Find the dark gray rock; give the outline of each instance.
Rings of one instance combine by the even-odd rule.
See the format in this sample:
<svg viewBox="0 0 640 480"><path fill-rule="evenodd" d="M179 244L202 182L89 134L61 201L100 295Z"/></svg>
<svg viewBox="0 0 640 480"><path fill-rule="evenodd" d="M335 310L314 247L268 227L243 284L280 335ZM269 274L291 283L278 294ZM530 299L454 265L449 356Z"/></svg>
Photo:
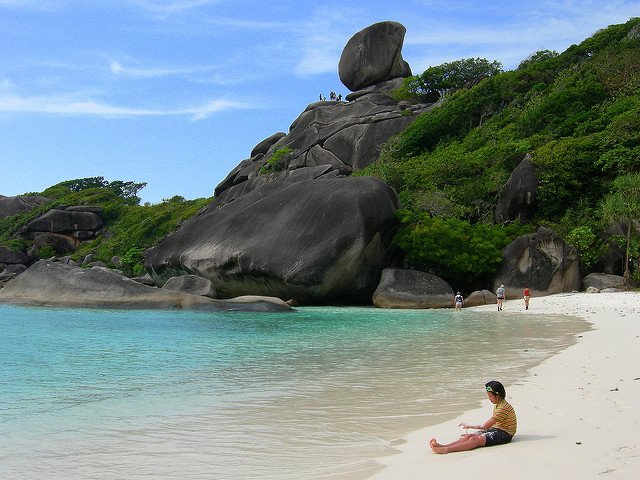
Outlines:
<svg viewBox="0 0 640 480"><path fill-rule="evenodd" d="M168 309L175 308L217 310L251 310L290 311L290 307L280 300L262 298L253 302L226 302L181 292L174 292L146 286L136 282L115 271L100 267L82 268L61 263L41 260L4 286L0 291L0 303L8 303L28 305L80 307L89 308L150 308Z"/></svg>
<svg viewBox="0 0 640 480"><path fill-rule="evenodd" d="M268 137L256 145L250 153L250 157L254 157L261 154L264 155L269 149L271 147L276 143L283 137L286 135L284 132L278 132Z"/></svg>
<svg viewBox="0 0 640 480"><path fill-rule="evenodd" d="M495 304L497 303L497 299L496 294L487 290L473 291L464 301L464 306L467 307Z"/></svg>
<svg viewBox="0 0 640 480"><path fill-rule="evenodd" d="M387 308L446 308L452 306L454 292L448 283L435 275L419 271L387 268L382 273L380 282L373 295L373 304L378 307Z"/></svg>
<svg viewBox="0 0 640 480"><path fill-rule="evenodd" d="M5 264L26 264L28 260L27 256L24 252L20 251L14 251L4 246L0 246L0 263Z"/></svg>
<svg viewBox="0 0 640 480"><path fill-rule="evenodd" d="M380 22L365 28L351 37L344 48L339 62L338 69L340 79L346 87L353 91L398 77L406 77L411 75L411 70L407 62L403 60L401 52L406 30L404 26L396 22Z"/></svg>
<svg viewBox="0 0 640 480"><path fill-rule="evenodd" d="M586 290L590 287L595 287L599 292L607 288L623 288L623 277L618 275L614 275L602 273L592 273L583 278L582 283L582 289Z"/></svg>
<svg viewBox="0 0 640 480"><path fill-rule="evenodd" d="M87 265L94 261L94 254L90 253L84 257L84 258L81 263L81 265Z"/></svg>
<svg viewBox="0 0 640 480"><path fill-rule="evenodd" d="M513 171L505 187L502 195L497 204L495 215L495 219L496 223L503 223L518 220L522 223L526 223L531 217L534 211L539 181L536 175L535 168L531 162L531 156L527 154L524 158Z"/></svg>
<svg viewBox="0 0 640 480"><path fill-rule="evenodd" d="M426 105L421 109L414 110L401 109L398 103L387 93L374 92L364 95L352 102L319 102L312 104L294 121L288 134L280 139L263 155L258 155L239 163L215 189L216 201L220 203L232 201L265 183L277 180L282 180L296 170L308 168L323 168L322 175L328 175L331 170L334 176L341 175L348 175L367 166L379 158L381 147L390 138L403 130L414 121L418 114L431 108L433 105ZM280 172L274 173L266 167L274 154L285 147L291 151L285 158ZM266 169L266 173L260 173Z"/></svg>
<svg viewBox="0 0 640 480"><path fill-rule="evenodd" d="M37 207L53 201L52 199L39 196L12 196L10 197L0 196L0 219L3 218L27 212Z"/></svg>
<svg viewBox="0 0 640 480"><path fill-rule="evenodd" d="M523 287L529 287L533 296L540 296L563 292L577 291L581 288L580 261L579 256L574 247L568 245L556 234L551 230L541 227L536 233L517 238L502 250L503 259L494 283L494 292L500 284L505 284L506 298L521 298Z"/></svg>
<svg viewBox="0 0 640 480"><path fill-rule="evenodd" d="M64 235L46 232L42 233L32 232L32 235L35 235L32 247L28 250L32 257L37 253L38 250L46 246L52 246L56 254L62 254L75 251L77 247L77 241L72 237L68 235Z"/></svg>
<svg viewBox="0 0 640 480"><path fill-rule="evenodd" d="M85 212L94 213L100 216L103 212L103 208L100 206L86 206L80 205L82 206L68 206L60 209L71 212L71 211L76 212Z"/></svg>
<svg viewBox="0 0 640 480"><path fill-rule="evenodd" d="M216 293L211 281L208 279L194 275L183 275L181 276L169 278L162 288L167 290L183 292L189 293L195 295L205 296L211 298L216 298Z"/></svg>
<svg viewBox="0 0 640 480"><path fill-rule="evenodd" d="M5 283L13 279L28 269L26 266L21 264L11 264L13 265L8 265L1 271L0 276L0 283Z"/></svg>
<svg viewBox="0 0 640 480"><path fill-rule="evenodd" d="M220 206L214 202L156 247L148 251L145 264L157 284L161 285L172 276L192 273L211 280L219 298L256 294L296 300L301 303L325 303L330 302L369 303L382 269L388 265L393 252L390 242L398 226L394 213L398 206L397 194L382 181L369 177L321 179L297 182L275 181L265 183L234 201Z"/></svg>
<svg viewBox="0 0 640 480"><path fill-rule="evenodd" d="M92 212L52 209L28 224L19 231L20 235L33 239L35 235L42 232L61 233L70 233L76 231L98 231L102 226L102 222L100 218L96 213Z"/></svg>
<svg viewBox="0 0 640 480"><path fill-rule="evenodd" d="M131 278L132 280L147 286L155 286L155 283L150 275L147 273L146 275Z"/></svg>

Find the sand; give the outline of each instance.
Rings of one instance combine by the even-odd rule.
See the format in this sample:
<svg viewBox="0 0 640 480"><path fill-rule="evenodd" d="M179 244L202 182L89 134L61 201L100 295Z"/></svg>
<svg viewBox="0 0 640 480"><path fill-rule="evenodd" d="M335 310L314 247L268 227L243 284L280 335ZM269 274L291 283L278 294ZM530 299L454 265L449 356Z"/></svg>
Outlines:
<svg viewBox="0 0 640 480"><path fill-rule="evenodd" d="M506 385L507 398L517 411L518 431L510 445L480 448L467 452L438 455L431 452L427 442L433 437L444 443L456 440L463 431L458 425L462 420L476 425L490 419L492 406L482 389L485 379L480 379L478 398L483 399L481 409L467 412L454 420L407 434L396 446L399 453L378 459L385 467L371 478L378 479L401 479L460 478L464 475L472 475L526 479L640 479L640 292L619 292L615 293L571 293L532 298L529 311L525 312L521 300L505 301L504 312L573 315L584 318L593 324L593 330L579 335L578 342L530 370L529 375L516 385ZM481 310L496 309L492 306L474 307Z"/></svg>

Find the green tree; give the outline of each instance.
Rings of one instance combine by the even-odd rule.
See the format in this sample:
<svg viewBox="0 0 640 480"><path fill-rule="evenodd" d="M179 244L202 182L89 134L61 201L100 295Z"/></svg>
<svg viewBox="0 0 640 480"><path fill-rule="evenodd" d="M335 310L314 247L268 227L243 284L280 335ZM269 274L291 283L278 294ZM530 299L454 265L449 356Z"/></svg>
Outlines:
<svg viewBox="0 0 640 480"><path fill-rule="evenodd" d="M558 51L545 49L534 52L530 55L518 65L518 69L524 69L536 63L546 60L558 57L559 55Z"/></svg>
<svg viewBox="0 0 640 480"><path fill-rule="evenodd" d="M624 280L628 283L630 277L629 264L629 258L631 247L631 236L634 225L640 218L640 174L631 174L618 177L613 183L613 191L605 199L603 205L603 215L606 220L612 222L620 222L624 224L626 228L626 242L625 263Z"/></svg>
<svg viewBox="0 0 640 480"><path fill-rule="evenodd" d="M430 67L419 75L406 79L402 91L408 96L425 97L434 101L441 97L448 92L475 85L482 79L496 75L502 72L502 64L497 61L490 62L483 58L467 58Z"/></svg>

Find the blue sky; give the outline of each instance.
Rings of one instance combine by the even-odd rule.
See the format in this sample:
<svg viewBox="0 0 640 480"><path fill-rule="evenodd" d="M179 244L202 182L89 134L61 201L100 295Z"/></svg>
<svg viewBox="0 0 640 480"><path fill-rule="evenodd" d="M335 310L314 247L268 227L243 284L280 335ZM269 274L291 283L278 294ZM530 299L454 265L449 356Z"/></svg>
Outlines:
<svg viewBox="0 0 640 480"><path fill-rule="evenodd" d="M402 54L416 74L432 65L467 57L482 57L502 62L506 69L514 68L531 53L544 48L562 51L604 27L640 15L640 0L563 1L339 0L312 1L300 0L257 1L243 0L0 0L0 194L7 196L42 190L63 180L94 176L149 184L139 193L144 201L155 203L178 194L189 199L211 196L214 188L261 140L278 131L286 131L298 115L323 92L349 93L338 79L337 64L344 45L355 32L384 19L398 21L408 29Z"/></svg>

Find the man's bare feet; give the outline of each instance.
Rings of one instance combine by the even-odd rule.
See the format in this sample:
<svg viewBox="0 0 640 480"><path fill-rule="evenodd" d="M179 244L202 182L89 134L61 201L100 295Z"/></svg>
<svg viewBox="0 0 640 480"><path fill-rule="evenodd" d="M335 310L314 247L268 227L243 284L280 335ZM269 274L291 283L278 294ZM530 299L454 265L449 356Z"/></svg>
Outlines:
<svg viewBox="0 0 640 480"><path fill-rule="evenodd" d="M429 445L433 447L434 446L441 446L437 441L435 438L432 438L429 443Z"/></svg>

